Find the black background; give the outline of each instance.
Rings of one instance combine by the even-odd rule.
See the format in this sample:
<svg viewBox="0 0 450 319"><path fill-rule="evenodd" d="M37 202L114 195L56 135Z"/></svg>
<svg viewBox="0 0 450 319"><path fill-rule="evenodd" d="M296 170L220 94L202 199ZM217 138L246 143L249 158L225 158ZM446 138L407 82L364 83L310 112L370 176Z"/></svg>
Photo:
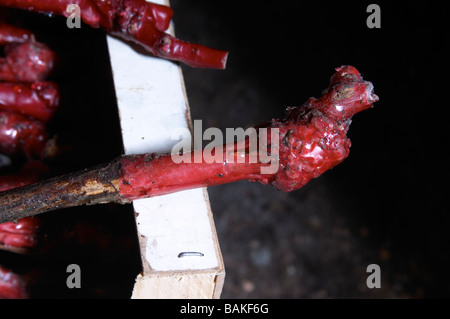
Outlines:
<svg viewBox="0 0 450 319"><path fill-rule="evenodd" d="M449 53L448 47L449 35L444 11L435 2L379 1L289 1L279 2L172 0L176 35L180 38L230 51L227 69L223 71L199 70L183 67L193 119L203 119L205 127L243 127L283 116L285 106L303 104L309 96L319 97L336 67L346 64L354 65L365 78L373 83L380 100L374 108L356 115L349 132L352 143L350 155L341 165L328 172L302 189L286 194L261 185L245 182L209 188L209 192L227 272L223 297L234 298L352 298L449 297L449 280L446 274L449 266L449 211L447 201L448 137L445 61ZM380 265L382 273L382 288L371 290L366 287L366 266L373 263ZM369 29L366 24L369 3L377 3L381 9L381 29Z"/></svg>

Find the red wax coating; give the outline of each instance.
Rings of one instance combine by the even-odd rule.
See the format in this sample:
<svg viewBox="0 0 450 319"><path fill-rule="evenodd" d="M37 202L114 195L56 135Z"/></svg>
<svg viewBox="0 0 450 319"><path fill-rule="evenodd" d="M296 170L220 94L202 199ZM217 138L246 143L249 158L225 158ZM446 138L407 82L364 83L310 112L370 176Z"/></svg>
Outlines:
<svg viewBox="0 0 450 319"><path fill-rule="evenodd" d="M79 6L83 22L95 28L101 27L120 37L137 43L156 56L171 60L182 62L192 67L225 69L228 52L216 50L207 47L178 40L164 32L168 27L173 14L171 8L140 0L50 0L46 1L38 0L0 0L0 5L44 13L62 15L68 17L71 13L66 11L69 4L75 4Z"/></svg>
<svg viewBox="0 0 450 319"><path fill-rule="evenodd" d="M143 19L147 20L155 25L159 30L164 31L168 28L173 15L173 10L169 7L141 0L48 0L44 1L40 0L1 0L0 5L6 7L19 8L46 14L59 15L67 17L72 13L68 8L69 5L79 5L82 20L87 24L94 28L102 27L110 29L114 27L114 21L118 15L125 16L132 18L141 15Z"/></svg>
<svg viewBox="0 0 450 319"><path fill-rule="evenodd" d="M29 31L25 29L17 27L1 22L0 23L0 46L2 46L11 43L23 43L29 41L32 37L32 33Z"/></svg>
<svg viewBox="0 0 450 319"><path fill-rule="evenodd" d="M13 43L5 46L5 57L0 59L0 80L12 82L32 82L45 80L50 74L54 68L56 58L56 54L47 46L41 43L32 40L21 43Z"/></svg>
<svg viewBox="0 0 450 319"><path fill-rule="evenodd" d="M202 162L198 163L195 160L196 154L203 151L196 151L190 155L191 157L190 163L182 163L175 164L170 155L159 156L155 155L138 155L130 157L124 157L121 162L121 177L119 183L120 194L125 199L130 200L167 194L193 188L223 184L259 176L260 168L261 164L248 164L249 160L242 164L227 164L226 151L223 152L223 161L216 163L206 163L201 153ZM236 163L238 154L232 155Z"/></svg>
<svg viewBox="0 0 450 319"><path fill-rule="evenodd" d="M198 44L195 44L183 41L163 32L156 30L152 24L145 25L141 24L141 26L135 30L129 32L131 35L123 38L139 43L156 56L182 62L187 65L198 68L206 68L225 69L228 56L228 52L214 49Z"/></svg>
<svg viewBox="0 0 450 319"><path fill-rule="evenodd" d="M32 248L37 245L39 240L39 236L38 232L41 226L41 220L36 217L27 217L18 220L17 222L8 222L0 224L0 244L6 246L24 248Z"/></svg>
<svg viewBox="0 0 450 319"><path fill-rule="evenodd" d="M288 108L288 114L284 121L273 120L271 126L280 128L280 169L271 182L277 188L284 191L291 191L303 186L313 178L317 177L341 162L348 156L351 143L346 135L350 125L352 115L372 107L374 102L378 101L378 97L373 94L373 84L363 80L358 71L353 66L343 66L336 69L337 73L332 77L328 88L319 99L311 98L301 107Z"/></svg>
<svg viewBox="0 0 450 319"><path fill-rule="evenodd" d="M40 121L15 113L0 111L0 152L11 154L22 153L31 158L39 158L43 157L48 137L44 124Z"/></svg>
<svg viewBox="0 0 450 319"><path fill-rule="evenodd" d="M35 82L31 84L19 83L0 83L0 111L8 111L23 114L45 122L51 119L59 107L60 95L58 87L55 83L49 82Z"/></svg>
<svg viewBox="0 0 450 319"><path fill-rule="evenodd" d="M166 31L168 28L173 15L173 10L169 7L145 1L146 0L124 0L120 1L110 1L110 4L104 9L100 9L103 13L115 11L118 19L122 21L120 25L130 25L134 23L143 23L152 24L160 31ZM113 21L109 19L108 24L102 24L102 26L112 30L115 26ZM123 31L127 31L125 28Z"/></svg>
<svg viewBox="0 0 450 319"><path fill-rule="evenodd" d="M28 298L28 293L26 287L26 280L21 276L4 267L0 266L0 299L24 299Z"/></svg>
<svg viewBox="0 0 450 319"><path fill-rule="evenodd" d="M336 69L337 73L331 79L329 86L320 99L310 98L302 107L289 107L285 120L274 120L256 127L261 128L278 128L280 134L277 142L279 153L279 167L276 172L269 174L261 174L261 168L267 166L259 161L252 164L249 160L251 154L248 147L244 153L235 152L231 156L234 160L230 161L229 149L234 150L234 146L227 145L223 146L223 157L221 161L209 163L201 150L191 153L191 163L175 163L170 155L140 155L122 158L119 187L122 198L130 200L160 195L193 188L216 185L246 179L272 185L283 191L292 191L299 188L341 162L348 156L351 143L346 135L353 115L372 106L379 98L373 94L373 86L370 82L364 81L358 71L353 66L343 66ZM244 163L238 163L237 157L246 157ZM195 163L197 155L202 159L202 163ZM268 146L274 141L268 140ZM268 147L265 154L270 154Z"/></svg>
<svg viewBox="0 0 450 319"><path fill-rule="evenodd" d="M39 239L39 230L41 227L41 219L36 216L32 217L28 217L17 220L17 222L8 222L0 224L0 244L7 247L32 248L37 246ZM18 174L4 175L0 177L0 192L28 185L37 182L40 178L41 175L48 172L47 166L38 161L29 161Z"/></svg>

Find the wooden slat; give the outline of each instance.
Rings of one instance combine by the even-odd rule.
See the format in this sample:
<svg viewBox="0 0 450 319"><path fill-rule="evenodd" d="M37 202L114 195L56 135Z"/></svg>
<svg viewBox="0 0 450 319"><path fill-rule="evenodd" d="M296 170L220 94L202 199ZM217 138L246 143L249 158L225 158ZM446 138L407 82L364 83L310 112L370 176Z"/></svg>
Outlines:
<svg viewBox="0 0 450 319"><path fill-rule="evenodd" d="M206 189L196 189L143 200L138 200L133 203L136 215L136 221L142 257L143 271L137 278L132 298L220 298L225 272ZM178 141L176 134L183 130L189 132L191 125L188 101L186 95L181 68L175 63L138 52L124 42L108 36L107 40L109 49L122 130L125 154L133 154L154 152L167 154ZM200 252L204 256L192 256L178 257L182 252ZM164 0L158 0L153 2L167 4Z"/></svg>

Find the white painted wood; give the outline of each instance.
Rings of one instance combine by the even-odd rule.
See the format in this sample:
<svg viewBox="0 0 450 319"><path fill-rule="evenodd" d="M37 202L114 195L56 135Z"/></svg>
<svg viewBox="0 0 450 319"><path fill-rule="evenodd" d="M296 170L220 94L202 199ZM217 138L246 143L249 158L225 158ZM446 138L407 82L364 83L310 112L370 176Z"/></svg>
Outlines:
<svg viewBox="0 0 450 319"><path fill-rule="evenodd" d="M224 275L224 269L206 189L195 189L169 195L134 201L138 234L141 245L143 272L137 279L133 298L200 297L210 298L220 296ZM190 124L189 108L180 67L175 63L137 52L132 47L118 39L108 36L107 38L120 117L125 154L153 153L170 153L172 146L179 141L176 135L181 131L188 131ZM185 283L198 280L197 287L209 287L205 292L186 290ZM204 256L188 256L180 258L179 254L184 252L199 252ZM170 280L187 276L190 280ZM156 3L165 4L165 0L155 0ZM164 283L171 283L164 290Z"/></svg>
<svg viewBox="0 0 450 319"><path fill-rule="evenodd" d="M219 266L219 262L208 213L207 203L203 194L202 190L191 190L148 200L139 200L134 203L135 210L138 214L137 222L141 235L146 236L148 245L144 249L150 268L158 271L201 270L211 269ZM196 256L178 257L181 252L199 252L204 256Z"/></svg>

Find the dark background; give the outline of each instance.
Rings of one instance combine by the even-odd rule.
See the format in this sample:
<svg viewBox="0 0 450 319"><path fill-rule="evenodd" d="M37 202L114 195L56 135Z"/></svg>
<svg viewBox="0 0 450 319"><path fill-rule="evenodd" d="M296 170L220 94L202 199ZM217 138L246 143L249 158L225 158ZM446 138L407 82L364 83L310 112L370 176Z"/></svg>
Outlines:
<svg viewBox="0 0 450 319"><path fill-rule="evenodd" d="M448 126L446 118L446 74L443 69L449 54L445 12L432 2L376 1L381 9L381 29L369 29L366 24L368 1L288 1L278 2L244 1L171 0L177 37L230 52L226 71L192 69L183 65L184 76L193 119L203 119L203 127L245 127L274 118L282 118L286 106L303 104L310 96L319 97L337 66L348 64L355 66L365 78L373 83L380 100L374 108L356 115L348 133L352 143L350 155L343 163L299 190L286 194L269 187L245 181L208 189L227 273L222 298L441 298L450 296L448 275L449 259L449 212L447 200ZM382 280L381 289L368 289L366 285L366 266L374 263L381 267Z"/></svg>
<svg viewBox="0 0 450 319"><path fill-rule="evenodd" d="M350 155L343 163L299 190L289 193L280 192L271 187L245 181L208 188L227 275L222 298L449 298L449 217L446 191L448 138L446 72L448 49L447 12L430 2L416 4L405 1L375 1L381 8L381 29L369 29L366 25L368 1L291 1L277 2L243 1L172 0L176 37L230 52L227 69L223 71L196 69L182 66L193 120L202 119L204 127L233 128L249 126L284 116L284 107L303 104L310 96L319 97L336 68L344 64L354 65L367 80L372 82L380 99L373 108L355 116L349 132L352 143ZM139 271L139 257L133 237L134 227L130 206L105 205L100 207L75 208L60 214L42 215L47 224L46 244L37 255L22 256L0 251L0 263L35 279L35 297L129 297L135 276ZM50 164L54 175L100 163L122 154L118 116L113 112L115 100L103 31L83 27L79 30L55 27L55 22L64 26L65 20L21 12L16 15L20 23L35 32L38 39L50 45L61 57L59 68L52 79L62 87L64 99L57 117L49 126L50 134L57 134L60 142L75 147ZM65 265L78 262L83 270L83 290L67 291ZM366 266L377 263L381 268L381 289L368 289Z"/></svg>
<svg viewBox="0 0 450 319"><path fill-rule="evenodd" d="M131 205L106 205L84 206L58 210L36 216L41 221L39 245L25 254L21 254L0 250L0 265L21 276L31 298L130 298L136 276L141 271L141 265L137 240L133 209ZM60 156L43 161L49 168L48 177L76 171L104 163L123 154L123 147L118 113L105 34L103 30L90 28L84 25L81 29L70 29L66 27L66 19L62 17L50 17L21 10L8 10L7 21L12 24L26 28L34 33L37 40L47 45L58 54L57 66L53 74L47 79L56 82L60 89L61 101L57 114L47 125L48 136L56 138L57 144L62 147ZM67 270L69 264L78 264L81 269L81 289L68 289L66 281L70 274ZM0 174L12 174L19 170L28 160L19 154L11 157L11 165L0 167Z"/></svg>

